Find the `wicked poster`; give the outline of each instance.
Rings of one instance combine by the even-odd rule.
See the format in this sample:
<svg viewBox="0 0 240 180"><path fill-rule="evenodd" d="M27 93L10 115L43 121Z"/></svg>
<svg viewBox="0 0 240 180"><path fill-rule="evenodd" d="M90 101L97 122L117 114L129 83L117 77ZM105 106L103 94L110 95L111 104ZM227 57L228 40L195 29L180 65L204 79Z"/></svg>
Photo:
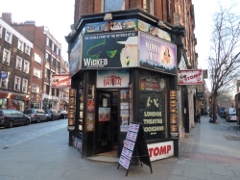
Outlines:
<svg viewBox="0 0 240 180"><path fill-rule="evenodd" d="M138 36L136 31L130 31L132 32L106 33L103 34L85 35L83 38L83 45L82 64L82 68L93 69L105 68L120 67L138 67Z"/></svg>

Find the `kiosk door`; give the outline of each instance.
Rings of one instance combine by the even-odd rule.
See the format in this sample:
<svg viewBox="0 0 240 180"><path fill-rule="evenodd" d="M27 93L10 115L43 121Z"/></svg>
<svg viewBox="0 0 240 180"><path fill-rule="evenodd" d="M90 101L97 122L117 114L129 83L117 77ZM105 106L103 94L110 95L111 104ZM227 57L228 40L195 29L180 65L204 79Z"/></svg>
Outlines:
<svg viewBox="0 0 240 180"><path fill-rule="evenodd" d="M111 93L105 92L98 92L98 110L96 128L97 131L96 136L96 154L102 153L104 152L111 151L112 147L112 137L111 133L112 129L111 117L111 97L112 99Z"/></svg>

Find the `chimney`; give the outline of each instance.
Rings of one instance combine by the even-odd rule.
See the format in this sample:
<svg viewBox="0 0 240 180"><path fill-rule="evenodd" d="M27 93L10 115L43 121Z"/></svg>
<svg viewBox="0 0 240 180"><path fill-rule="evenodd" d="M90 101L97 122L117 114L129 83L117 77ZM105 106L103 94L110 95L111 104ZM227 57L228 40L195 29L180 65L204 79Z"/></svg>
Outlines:
<svg viewBox="0 0 240 180"><path fill-rule="evenodd" d="M6 23L11 24L12 24L12 14L10 13L2 13L2 18Z"/></svg>

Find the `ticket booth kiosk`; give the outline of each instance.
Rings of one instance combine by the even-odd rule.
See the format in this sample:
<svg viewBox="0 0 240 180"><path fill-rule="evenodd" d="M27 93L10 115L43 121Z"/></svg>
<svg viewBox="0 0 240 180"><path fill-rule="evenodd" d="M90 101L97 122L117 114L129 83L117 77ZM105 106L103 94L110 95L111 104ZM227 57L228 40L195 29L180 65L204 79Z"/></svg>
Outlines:
<svg viewBox="0 0 240 180"><path fill-rule="evenodd" d="M69 45L69 57L71 80L71 88L69 94L69 115L68 119L69 141L69 145L73 146L85 157L92 156L97 154L115 151L117 156L120 155L128 127L131 122L137 122L142 123L150 152L157 148L164 151L158 154L165 154L165 156L178 156L178 138L177 95L176 91L177 87L176 75L179 56L179 48L177 43L183 34L183 29L171 27L164 30L157 26L158 19L152 17L146 18L150 15L140 10L128 10L125 14L121 12L116 12L112 13L113 20L109 21L103 21L104 14L90 15L83 16L78 25L75 33L69 35L66 39ZM123 26L113 28L111 24L120 24ZM156 158L157 154L152 152L152 158ZM132 13L131 19L127 14ZM165 150L167 146L169 151Z"/></svg>

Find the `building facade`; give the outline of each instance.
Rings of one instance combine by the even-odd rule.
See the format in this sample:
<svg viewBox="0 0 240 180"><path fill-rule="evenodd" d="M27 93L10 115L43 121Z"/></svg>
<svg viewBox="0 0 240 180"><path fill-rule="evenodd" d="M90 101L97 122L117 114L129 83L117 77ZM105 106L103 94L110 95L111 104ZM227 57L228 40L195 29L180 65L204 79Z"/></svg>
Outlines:
<svg viewBox="0 0 240 180"><path fill-rule="evenodd" d="M52 75L62 73L68 73L68 63L64 62L64 61L61 55L61 45L48 30L48 28L41 26L36 26L34 21L26 21L22 23L12 23L11 13L3 13L2 16L6 23L13 29L20 34L26 39L31 42L32 46L29 67L28 71L29 75L27 82L23 81L27 85L29 89L28 93L29 99L28 106L32 108L38 109L46 109L50 108L59 110L63 109L67 109L68 103L68 90L60 89L52 87Z"/></svg>
<svg viewBox="0 0 240 180"><path fill-rule="evenodd" d="M177 73L179 69L192 69L197 67L195 50L196 40L194 33L195 24L194 15L194 8L191 1L178 0L174 1L168 0L121 0L115 1L105 0L95 1L75 0L74 25L72 31L66 39L69 45L69 52L70 74L72 78L72 88L69 94L69 144L74 146L81 152L83 157L110 151L117 147L117 154L120 155L128 125L132 122L138 122L143 124L149 150L168 147L172 150L167 156L179 156L179 138L189 133L191 124L194 124L194 114L195 108L194 101L195 89L184 86L178 86ZM154 157L158 160L163 157Z"/></svg>
<svg viewBox="0 0 240 180"><path fill-rule="evenodd" d="M159 19L158 25L164 29L166 29L165 24L169 24L173 26L179 26L184 27L185 31L185 35L180 40L183 45L183 47L179 53L181 57L178 63L178 67L180 70L189 69L198 69L198 56L195 51L195 47L197 44L197 40L194 33L195 25L195 21L194 6L191 0L188 1L184 0L120 0L112 2L109 0L94 0L90 1L80 0L75 0L74 24L76 27L82 15L91 14L105 12L109 12L119 10L140 9ZM178 86L179 94L179 99L183 99L182 103L179 119L180 117L180 122L179 126L180 130L180 137L184 137L185 134L188 135L191 127L194 127L194 116L196 113L196 104L199 104L196 100L196 86ZM182 114L183 110L185 113Z"/></svg>
<svg viewBox="0 0 240 180"><path fill-rule="evenodd" d="M7 23L2 19L0 19L0 55L1 59L0 66L0 109L15 109L23 111L26 106L29 106L30 102L30 87L31 73L30 68L32 63L31 61L33 50L32 52L33 47L33 43L13 28Z"/></svg>

